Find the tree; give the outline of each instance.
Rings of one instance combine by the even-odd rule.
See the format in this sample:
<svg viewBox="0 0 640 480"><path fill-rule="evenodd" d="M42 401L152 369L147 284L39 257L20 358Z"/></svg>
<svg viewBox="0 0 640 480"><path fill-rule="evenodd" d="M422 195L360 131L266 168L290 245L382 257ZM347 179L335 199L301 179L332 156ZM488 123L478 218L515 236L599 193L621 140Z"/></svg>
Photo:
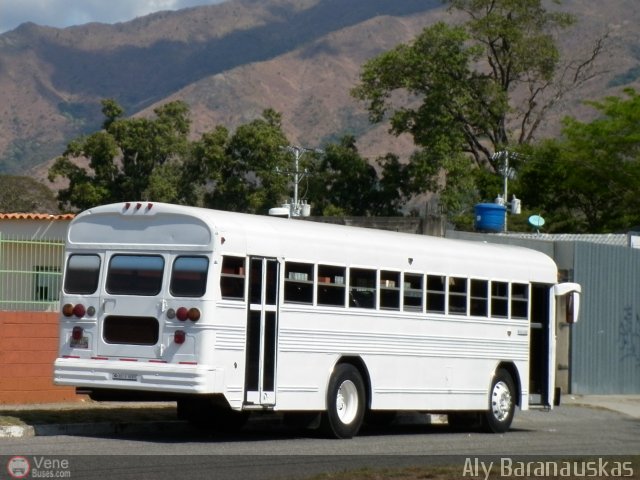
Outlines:
<svg viewBox="0 0 640 480"><path fill-rule="evenodd" d="M183 157L188 151L189 110L185 102L177 101L163 105L154 110L156 118L123 118L124 111L114 100L102 100L104 119L103 130L70 142L62 156L57 159L49 172L50 182L61 176L67 180L69 185L57 194L61 210L84 209L101 204L119 201L143 199L160 201L168 198L158 197L159 192L169 195L172 190L160 187L158 175L151 184L153 172L166 170L172 162ZM79 165L77 159L88 159L88 169Z"/></svg>
<svg viewBox="0 0 640 480"><path fill-rule="evenodd" d="M640 180L640 96L634 89L625 89L626 98L610 97L599 102L586 102L602 114L594 121L587 123L580 122L573 118L565 118L561 139L543 141L525 150L528 160L523 164L517 187L532 208L536 208L545 213L550 231L597 232L625 231L632 227L640 225L640 199L637 194Z"/></svg>
<svg viewBox="0 0 640 480"><path fill-rule="evenodd" d="M399 215L402 201L406 198L402 195L403 188L407 183L407 170L400 163L398 157L390 154L376 161L381 170L381 175L358 153L354 136L346 135L336 144L327 145L323 155L310 167L309 188L308 197L311 201L315 212L320 215L372 216L377 215L388 216Z"/></svg>
<svg viewBox="0 0 640 480"><path fill-rule="evenodd" d="M598 40L587 58L562 64L553 34L556 30L566 28L574 23L574 17L565 13L547 11L542 5L542 0L446 0L452 10L464 14L468 20L462 25L452 26L441 22L427 28L410 44L404 44L369 61L363 67L359 84L351 91L355 97L365 102L372 122L380 122L389 117L392 134L410 133L422 153L413 156L414 170L424 176L416 178L415 189L435 188L442 193L446 204L462 203L457 193L469 191L455 186L453 179L442 175L451 171L458 172L457 180L473 185L473 177L480 168L496 174L500 168L494 152L516 145L530 143L547 112L569 91L577 88L593 76L593 65L603 46L604 39Z"/></svg>
<svg viewBox="0 0 640 480"><path fill-rule="evenodd" d="M281 115L271 109L266 109L260 118L238 127L232 135L226 128L220 126L205 134L193 145L191 159L184 164L184 177L190 179L189 184L198 185L205 190L202 195L204 206L234 211L256 213L266 213L269 208L279 205L287 196L287 177L281 173L287 168L289 159L284 147L289 143L282 130Z"/></svg>
<svg viewBox="0 0 640 480"><path fill-rule="evenodd" d="M47 186L32 178L23 176L0 175L0 212L9 213L49 213L54 214L58 212L54 193Z"/></svg>

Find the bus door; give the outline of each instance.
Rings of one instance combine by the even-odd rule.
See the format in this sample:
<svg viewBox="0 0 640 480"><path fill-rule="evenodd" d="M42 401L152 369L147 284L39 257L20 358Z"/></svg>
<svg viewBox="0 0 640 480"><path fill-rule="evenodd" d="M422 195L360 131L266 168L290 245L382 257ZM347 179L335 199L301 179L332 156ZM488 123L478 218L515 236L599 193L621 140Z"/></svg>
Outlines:
<svg viewBox="0 0 640 480"><path fill-rule="evenodd" d="M162 325L161 321L164 304L162 297L162 286L166 262L166 258L159 254L115 253L108 258L106 285L101 295L101 308L98 309L100 330L97 345L97 356L115 356L119 357L156 359L162 357Z"/></svg>
<svg viewBox="0 0 640 480"><path fill-rule="evenodd" d="M577 283L564 283L556 285L551 288L547 285L533 283L532 288L532 295L530 333L530 344L529 399L530 405L549 407L559 402L559 396L556 392L556 325L566 322L570 324L576 322L578 318L581 287Z"/></svg>
<svg viewBox="0 0 640 480"><path fill-rule="evenodd" d="M553 399L550 395L553 388L552 383L555 371L554 360L555 355L553 338L555 334L555 325L551 320L554 306L551 300L551 290L550 285L533 283L531 289L531 307L529 333L530 340L529 351L529 405L549 407L553 404Z"/></svg>
<svg viewBox="0 0 640 480"><path fill-rule="evenodd" d="M277 358L278 303L278 289L279 265L277 259L258 257L249 257L249 299L247 317L245 390L245 404L250 405L261 405L266 406L275 405L276 398L275 389Z"/></svg>

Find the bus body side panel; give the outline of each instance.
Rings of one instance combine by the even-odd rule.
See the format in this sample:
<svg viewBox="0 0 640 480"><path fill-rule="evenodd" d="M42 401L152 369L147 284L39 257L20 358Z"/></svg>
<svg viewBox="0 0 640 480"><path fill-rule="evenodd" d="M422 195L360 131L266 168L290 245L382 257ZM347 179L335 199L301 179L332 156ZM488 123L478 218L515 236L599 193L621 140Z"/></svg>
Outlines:
<svg viewBox="0 0 640 480"><path fill-rule="evenodd" d="M327 380L336 361L342 356L358 356L363 360L371 380L371 408L382 410L483 410L487 408L488 393L492 378L498 364L506 359L514 364L519 376L515 381L523 386L520 404L526 409L528 405L525 372L528 371L528 337L517 333L527 330L526 321L502 323L495 321L488 327L488 320L472 320L460 318L456 327L451 327L445 319L431 320L416 315L412 320L381 313L374 315L364 312L347 324L337 311L327 311L320 315L316 312L284 306L281 310L278 391L278 410L297 409L315 410L324 408Z"/></svg>

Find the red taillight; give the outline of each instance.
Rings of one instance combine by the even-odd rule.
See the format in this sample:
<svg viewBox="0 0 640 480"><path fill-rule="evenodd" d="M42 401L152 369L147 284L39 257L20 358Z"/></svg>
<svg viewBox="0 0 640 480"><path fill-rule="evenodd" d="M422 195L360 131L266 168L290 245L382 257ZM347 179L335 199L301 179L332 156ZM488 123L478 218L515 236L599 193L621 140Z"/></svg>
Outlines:
<svg viewBox="0 0 640 480"><path fill-rule="evenodd" d="M185 342L186 336L185 332L181 330L177 330L174 334L174 342L177 344L182 344Z"/></svg>
<svg viewBox="0 0 640 480"><path fill-rule="evenodd" d="M65 304L62 309L63 315L67 317L75 316L79 318L83 317L86 312L84 305L80 304L72 305L74 304Z"/></svg>
<svg viewBox="0 0 640 480"><path fill-rule="evenodd" d="M188 319L194 322L198 321L200 319L201 315L200 311L196 308L190 308L187 313Z"/></svg>
<svg viewBox="0 0 640 480"><path fill-rule="evenodd" d="M199 309L194 307L190 308L180 307L176 310L170 309L167 312L167 318L172 319L176 318L180 321L185 322L183 321L190 320L196 323L201 317L201 313Z"/></svg>
<svg viewBox="0 0 640 480"><path fill-rule="evenodd" d="M177 309L176 314L177 319L181 321L186 321L188 318L188 313L189 313L188 309L184 307L181 307Z"/></svg>
<svg viewBox="0 0 640 480"><path fill-rule="evenodd" d="M80 318L84 316L86 312L84 305L80 304L76 304L73 309L73 313L76 317Z"/></svg>
<svg viewBox="0 0 640 480"><path fill-rule="evenodd" d="M83 335L83 328L78 326L74 326L72 332L72 339L78 341L82 339Z"/></svg>

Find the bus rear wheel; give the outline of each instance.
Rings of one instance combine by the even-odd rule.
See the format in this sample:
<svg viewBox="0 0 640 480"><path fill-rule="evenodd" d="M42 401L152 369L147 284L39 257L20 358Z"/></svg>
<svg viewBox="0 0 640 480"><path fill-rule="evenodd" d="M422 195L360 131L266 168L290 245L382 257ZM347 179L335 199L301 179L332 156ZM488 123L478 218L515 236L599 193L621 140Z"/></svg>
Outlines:
<svg viewBox="0 0 640 480"><path fill-rule="evenodd" d="M332 437L345 439L354 437L362 427L365 409L365 390L364 383L360 374L354 366L349 364L341 364L336 366L330 380L327 395L327 410L322 414L321 428L323 432Z"/></svg>
<svg viewBox="0 0 640 480"><path fill-rule="evenodd" d="M484 430L493 433L505 433L510 427L514 417L516 398L516 392L513 380L508 372L503 369L498 369L492 381L489 396L489 410L484 414L483 423Z"/></svg>

